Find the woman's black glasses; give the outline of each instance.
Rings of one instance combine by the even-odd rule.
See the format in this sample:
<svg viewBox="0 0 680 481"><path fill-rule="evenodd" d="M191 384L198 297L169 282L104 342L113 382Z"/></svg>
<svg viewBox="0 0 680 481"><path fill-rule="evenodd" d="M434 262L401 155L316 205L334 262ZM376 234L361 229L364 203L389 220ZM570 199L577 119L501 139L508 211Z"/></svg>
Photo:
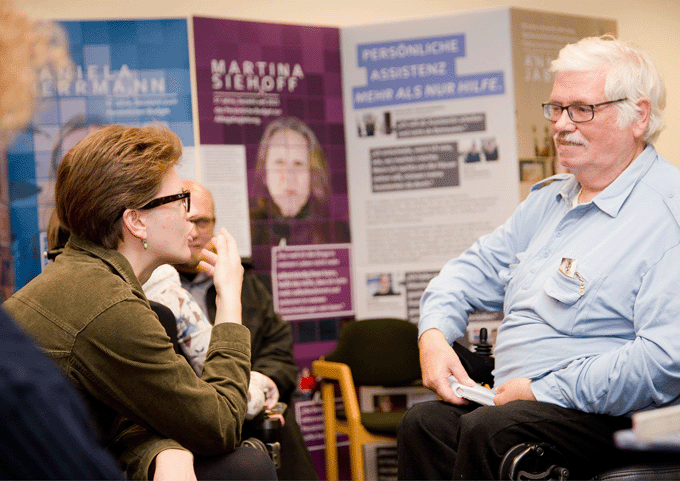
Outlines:
<svg viewBox="0 0 680 481"><path fill-rule="evenodd" d="M190 191L184 191L181 193L162 197L154 199L149 202L139 209L149 209L154 208L158 206L170 203L181 199L187 213L190 209Z"/></svg>

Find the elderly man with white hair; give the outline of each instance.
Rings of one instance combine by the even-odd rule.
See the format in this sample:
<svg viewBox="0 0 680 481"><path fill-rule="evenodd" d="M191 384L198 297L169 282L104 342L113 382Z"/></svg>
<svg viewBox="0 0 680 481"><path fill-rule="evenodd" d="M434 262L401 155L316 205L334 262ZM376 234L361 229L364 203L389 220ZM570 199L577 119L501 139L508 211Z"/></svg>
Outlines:
<svg viewBox="0 0 680 481"><path fill-rule="evenodd" d="M417 405L406 414L399 428L399 478L404 479L495 479L504 453L519 442L548 442L567 458L573 478L585 479L630 459L615 449L612 433L630 426L632 413L680 403L680 275L680 170L661 157L652 145L663 125L662 112L665 105L665 87L648 53L610 37L587 38L563 48L550 67L555 76L551 97L541 106L550 124L559 162L571 173L556 175L533 186L529 196L506 222L446 265L427 287L421 301L420 338L421 363L424 384L437 392L443 400ZM462 385L474 384L451 344L465 333L469 313L476 309L504 311L495 346L494 405L481 407L455 395L448 380L451 375Z"/></svg>

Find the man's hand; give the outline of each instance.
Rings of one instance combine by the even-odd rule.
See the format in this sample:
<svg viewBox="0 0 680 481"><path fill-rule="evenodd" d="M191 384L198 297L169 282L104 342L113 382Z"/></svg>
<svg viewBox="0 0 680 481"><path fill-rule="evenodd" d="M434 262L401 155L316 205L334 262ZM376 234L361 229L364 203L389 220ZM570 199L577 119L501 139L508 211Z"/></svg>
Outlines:
<svg viewBox="0 0 680 481"><path fill-rule="evenodd" d="M235 239L223 227L218 234L211 241L216 251L204 248L202 252L203 259L199 264L199 268L213 277L216 293L216 314L215 325L225 322L241 323L241 292L244 272Z"/></svg>
<svg viewBox="0 0 680 481"><path fill-rule="evenodd" d="M180 449L166 449L157 455L155 461L154 481L197 481L194 469L193 460L193 453Z"/></svg>
<svg viewBox="0 0 680 481"><path fill-rule="evenodd" d="M266 409L271 409L275 406L279 399L280 394L277 386L273 380L267 376L256 371L251 372L251 377L253 372L262 376L263 380L263 384L265 392L265 400L264 405Z"/></svg>
<svg viewBox="0 0 680 481"><path fill-rule="evenodd" d="M531 380L526 378L517 378L506 382L496 388L496 395L493 402L497 405L501 405L516 400L523 400L536 401L530 386Z"/></svg>
<svg viewBox="0 0 680 481"><path fill-rule="evenodd" d="M455 395L447 379L452 374L462 384L470 386L475 384L463 367L459 359L441 331L434 329L428 329L419 339L420 361L424 385L438 394L445 401L457 405L467 404L470 402Z"/></svg>
<svg viewBox="0 0 680 481"><path fill-rule="evenodd" d="M251 371L250 381L248 395L248 408L246 416L247 419L252 419L260 413L265 408L271 409L275 406L279 398L279 392L277 386L271 378L256 371Z"/></svg>

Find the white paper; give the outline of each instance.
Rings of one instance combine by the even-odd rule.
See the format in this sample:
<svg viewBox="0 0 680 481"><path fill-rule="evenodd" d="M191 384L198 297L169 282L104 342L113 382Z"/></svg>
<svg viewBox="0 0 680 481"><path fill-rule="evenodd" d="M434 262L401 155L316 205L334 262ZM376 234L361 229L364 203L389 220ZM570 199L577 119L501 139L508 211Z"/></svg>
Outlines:
<svg viewBox="0 0 680 481"><path fill-rule="evenodd" d="M244 145L200 145L200 153L202 178L201 182L212 194L215 202L216 222L216 228L225 227L233 236L236 240L241 257L251 257L250 217L248 206L248 201L246 167L246 154Z"/></svg>

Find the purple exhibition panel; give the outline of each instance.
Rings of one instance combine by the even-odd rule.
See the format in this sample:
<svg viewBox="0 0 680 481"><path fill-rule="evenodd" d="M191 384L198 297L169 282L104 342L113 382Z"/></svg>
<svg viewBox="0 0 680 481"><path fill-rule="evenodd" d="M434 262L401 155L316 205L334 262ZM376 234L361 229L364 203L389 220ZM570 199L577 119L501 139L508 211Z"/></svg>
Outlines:
<svg viewBox="0 0 680 481"><path fill-rule="evenodd" d="M320 479L326 479L325 474L325 453L323 411L323 405L321 400L317 398L299 400L294 403L295 415L305 442L312 458L320 474ZM340 433L337 437L338 463L339 475L340 479L350 479L349 458L349 441L346 435ZM336 410L341 411L344 409L341 397L336 397Z"/></svg>
<svg viewBox="0 0 680 481"><path fill-rule="evenodd" d="M335 28L301 26L193 17L200 145L215 145L244 146L251 220L252 257L255 268L263 277L271 274L271 247L284 243L291 245L346 243L350 241L339 44L339 30ZM282 166L275 172L266 159L266 148L279 141L274 135L265 140L263 133L274 122L281 124L280 130L294 130L289 143L303 136L309 151L303 166ZM279 186L283 193L277 196L275 173L288 178L287 185ZM305 176L305 187L293 186L296 176ZM304 174L290 172L306 166Z"/></svg>
<svg viewBox="0 0 680 481"><path fill-rule="evenodd" d="M319 317L343 316L352 315L350 264L349 265L350 249L345 245L317 245L315 246L293 246L273 248L273 296L276 310L285 319L290 320L311 319Z"/></svg>
<svg viewBox="0 0 680 481"><path fill-rule="evenodd" d="M225 219L246 217L242 229L250 233L253 269L272 291L280 314L292 324L294 338L294 356L299 368L311 368L311 362L334 349L343 320L353 315L351 294L349 246L350 238L346 158L341 81L339 29L193 17L202 183L209 186L215 197L218 226L225 225ZM281 286L272 267L273 250L288 254L292 248L295 253L310 254L311 267L302 267L304 258L293 268L293 258L280 270ZM323 450L314 452L317 469L323 474ZM247 192L236 192L243 183L247 183ZM247 209L238 210L238 202L247 203ZM229 178L232 183L227 187L221 178Z"/></svg>
<svg viewBox="0 0 680 481"><path fill-rule="evenodd" d="M225 225L227 217L236 217L250 235L253 269L272 292L285 294L277 299L281 312L293 327L295 358L300 368L310 367L313 360L333 349L343 320L354 315L351 296L349 248L350 238L346 157L341 80L339 28L275 24L193 16L201 169L201 179L215 195L218 227ZM313 253L331 245L342 261L342 266L334 267L338 277L326 280L316 278L315 283L338 282L339 277L348 280L346 285L332 287L341 294L292 299L293 288L277 286L272 266L273 249L282 246L301 248ZM299 282L289 273L284 286ZM247 183L247 192L234 192L239 185ZM302 308L295 302L305 302L306 315L298 315ZM248 206L240 211L236 204L241 199ZM220 179L226 177L233 181L228 188Z"/></svg>

